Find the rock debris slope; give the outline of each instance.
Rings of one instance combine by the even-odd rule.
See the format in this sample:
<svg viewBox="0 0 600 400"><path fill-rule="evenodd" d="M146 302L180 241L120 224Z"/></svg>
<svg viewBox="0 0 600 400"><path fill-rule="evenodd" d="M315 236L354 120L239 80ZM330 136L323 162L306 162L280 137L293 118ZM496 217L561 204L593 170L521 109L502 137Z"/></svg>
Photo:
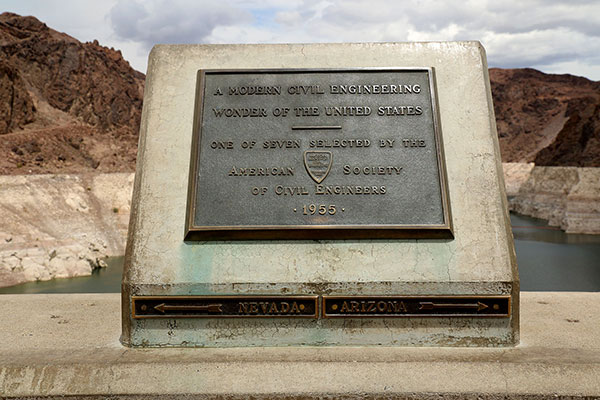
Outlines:
<svg viewBox="0 0 600 400"><path fill-rule="evenodd" d="M144 75L131 68L119 51L101 46L98 42L82 43L66 34L55 31L33 17L23 17L10 13L2 13L0 20L0 174L55 173L67 173L93 171L111 172L132 170L135 162L137 138L143 94Z"/></svg>
<svg viewBox="0 0 600 400"><path fill-rule="evenodd" d="M547 74L531 69L501 69L491 68L490 75L500 145L504 162L533 162L541 166L561 166L600 167L600 82L594 82L585 78L568 75L555 75Z"/></svg>

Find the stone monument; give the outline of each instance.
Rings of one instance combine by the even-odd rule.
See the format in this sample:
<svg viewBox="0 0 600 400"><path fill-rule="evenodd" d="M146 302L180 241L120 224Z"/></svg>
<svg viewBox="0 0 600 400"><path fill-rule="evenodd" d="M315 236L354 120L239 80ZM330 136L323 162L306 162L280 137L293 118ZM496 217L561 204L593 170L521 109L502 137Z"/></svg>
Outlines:
<svg viewBox="0 0 600 400"><path fill-rule="evenodd" d="M436 43L322 44L298 45L158 45L152 51L149 62L122 292L123 344L130 346L165 346L206 347L319 345L326 346L513 346L519 341L519 284L503 180L485 53L478 42Z"/></svg>

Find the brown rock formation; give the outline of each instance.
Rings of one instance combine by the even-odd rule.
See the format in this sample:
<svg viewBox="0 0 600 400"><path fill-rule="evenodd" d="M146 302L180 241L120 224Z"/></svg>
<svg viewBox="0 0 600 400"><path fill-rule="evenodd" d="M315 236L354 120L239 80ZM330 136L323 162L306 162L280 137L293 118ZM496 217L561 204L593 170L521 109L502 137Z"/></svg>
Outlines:
<svg viewBox="0 0 600 400"><path fill-rule="evenodd" d="M35 110L32 99L27 90L24 81L16 68L3 60L0 60L0 134L4 134L23 127L26 124L33 122Z"/></svg>
<svg viewBox="0 0 600 400"><path fill-rule="evenodd" d="M80 172L88 170L113 171L133 171L143 93L144 75L132 69L119 51L100 46L98 42L82 43L67 35L51 29L34 17L23 17L10 13L2 13L0 19L0 132L3 136L0 145L0 174L21 173Z"/></svg>
<svg viewBox="0 0 600 400"><path fill-rule="evenodd" d="M0 174L108 172L134 171L138 131L142 102L144 75L132 69L118 51L101 46L96 42L84 43L48 27L34 17L24 17L5 12L0 17ZM531 69L501 69L491 68L490 76L502 156L504 162L534 162L538 165L600 167L600 83L569 75L550 75Z"/></svg>
<svg viewBox="0 0 600 400"><path fill-rule="evenodd" d="M538 165L600 167L600 126L599 122L600 100L600 83L591 81L585 78L568 75L557 75L547 74L531 69L501 69L491 68L490 75L499 138L503 161L508 162L534 162Z"/></svg>
<svg viewBox="0 0 600 400"><path fill-rule="evenodd" d="M536 156L534 161L537 165L550 166L561 166L600 167L600 100L594 101L590 99L590 101L583 101L571 110L569 118L552 143L540 151Z"/></svg>

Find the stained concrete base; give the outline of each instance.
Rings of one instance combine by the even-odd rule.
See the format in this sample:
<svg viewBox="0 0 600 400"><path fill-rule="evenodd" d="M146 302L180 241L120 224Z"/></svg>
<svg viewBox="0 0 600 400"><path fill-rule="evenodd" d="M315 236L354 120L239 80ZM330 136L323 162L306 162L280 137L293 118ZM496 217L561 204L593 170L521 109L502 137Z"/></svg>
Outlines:
<svg viewBox="0 0 600 400"><path fill-rule="evenodd" d="M326 398L490 398L521 398L532 399L560 396L571 398L600 395L600 293L542 293L526 292L522 294L521 344L514 348L435 348L371 347L317 348L313 347L196 349L167 348L161 349L133 349L123 347L118 340L120 332L120 296L116 294L50 295L2 295L0 300L0 396L21 398L74 396L78 398L149 398L153 399L198 398L295 398L317 397Z"/></svg>

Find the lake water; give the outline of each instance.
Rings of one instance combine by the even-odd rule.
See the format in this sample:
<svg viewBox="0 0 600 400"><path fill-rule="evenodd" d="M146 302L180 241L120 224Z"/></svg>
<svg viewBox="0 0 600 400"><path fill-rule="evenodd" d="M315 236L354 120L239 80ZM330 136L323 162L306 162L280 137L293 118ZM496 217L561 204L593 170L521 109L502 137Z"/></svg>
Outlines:
<svg viewBox="0 0 600 400"><path fill-rule="evenodd" d="M545 221L517 215L511 215L522 290L529 291L600 291L600 235L588 235L568 234L548 226ZM59 279L43 282L33 282L6 288L0 288L0 294L35 293L101 293L120 292L123 257L115 257L107 259L108 267L93 272L92 276L66 279Z"/></svg>
<svg viewBox="0 0 600 400"><path fill-rule="evenodd" d="M522 290L529 291L600 291L600 235L567 234L560 230L549 227L545 221L517 215L511 215L512 225Z"/></svg>
<svg viewBox="0 0 600 400"><path fill-rule="evenodd" d="M47 281L30 282L10 287L0 288L0 294L19 294L26 293L30 294L45 293L109 293L120 292L120 290L123 262L123 257L111 257L106 260L108 267L94 270L91 276L62 279L55 279Z"/></svg>

